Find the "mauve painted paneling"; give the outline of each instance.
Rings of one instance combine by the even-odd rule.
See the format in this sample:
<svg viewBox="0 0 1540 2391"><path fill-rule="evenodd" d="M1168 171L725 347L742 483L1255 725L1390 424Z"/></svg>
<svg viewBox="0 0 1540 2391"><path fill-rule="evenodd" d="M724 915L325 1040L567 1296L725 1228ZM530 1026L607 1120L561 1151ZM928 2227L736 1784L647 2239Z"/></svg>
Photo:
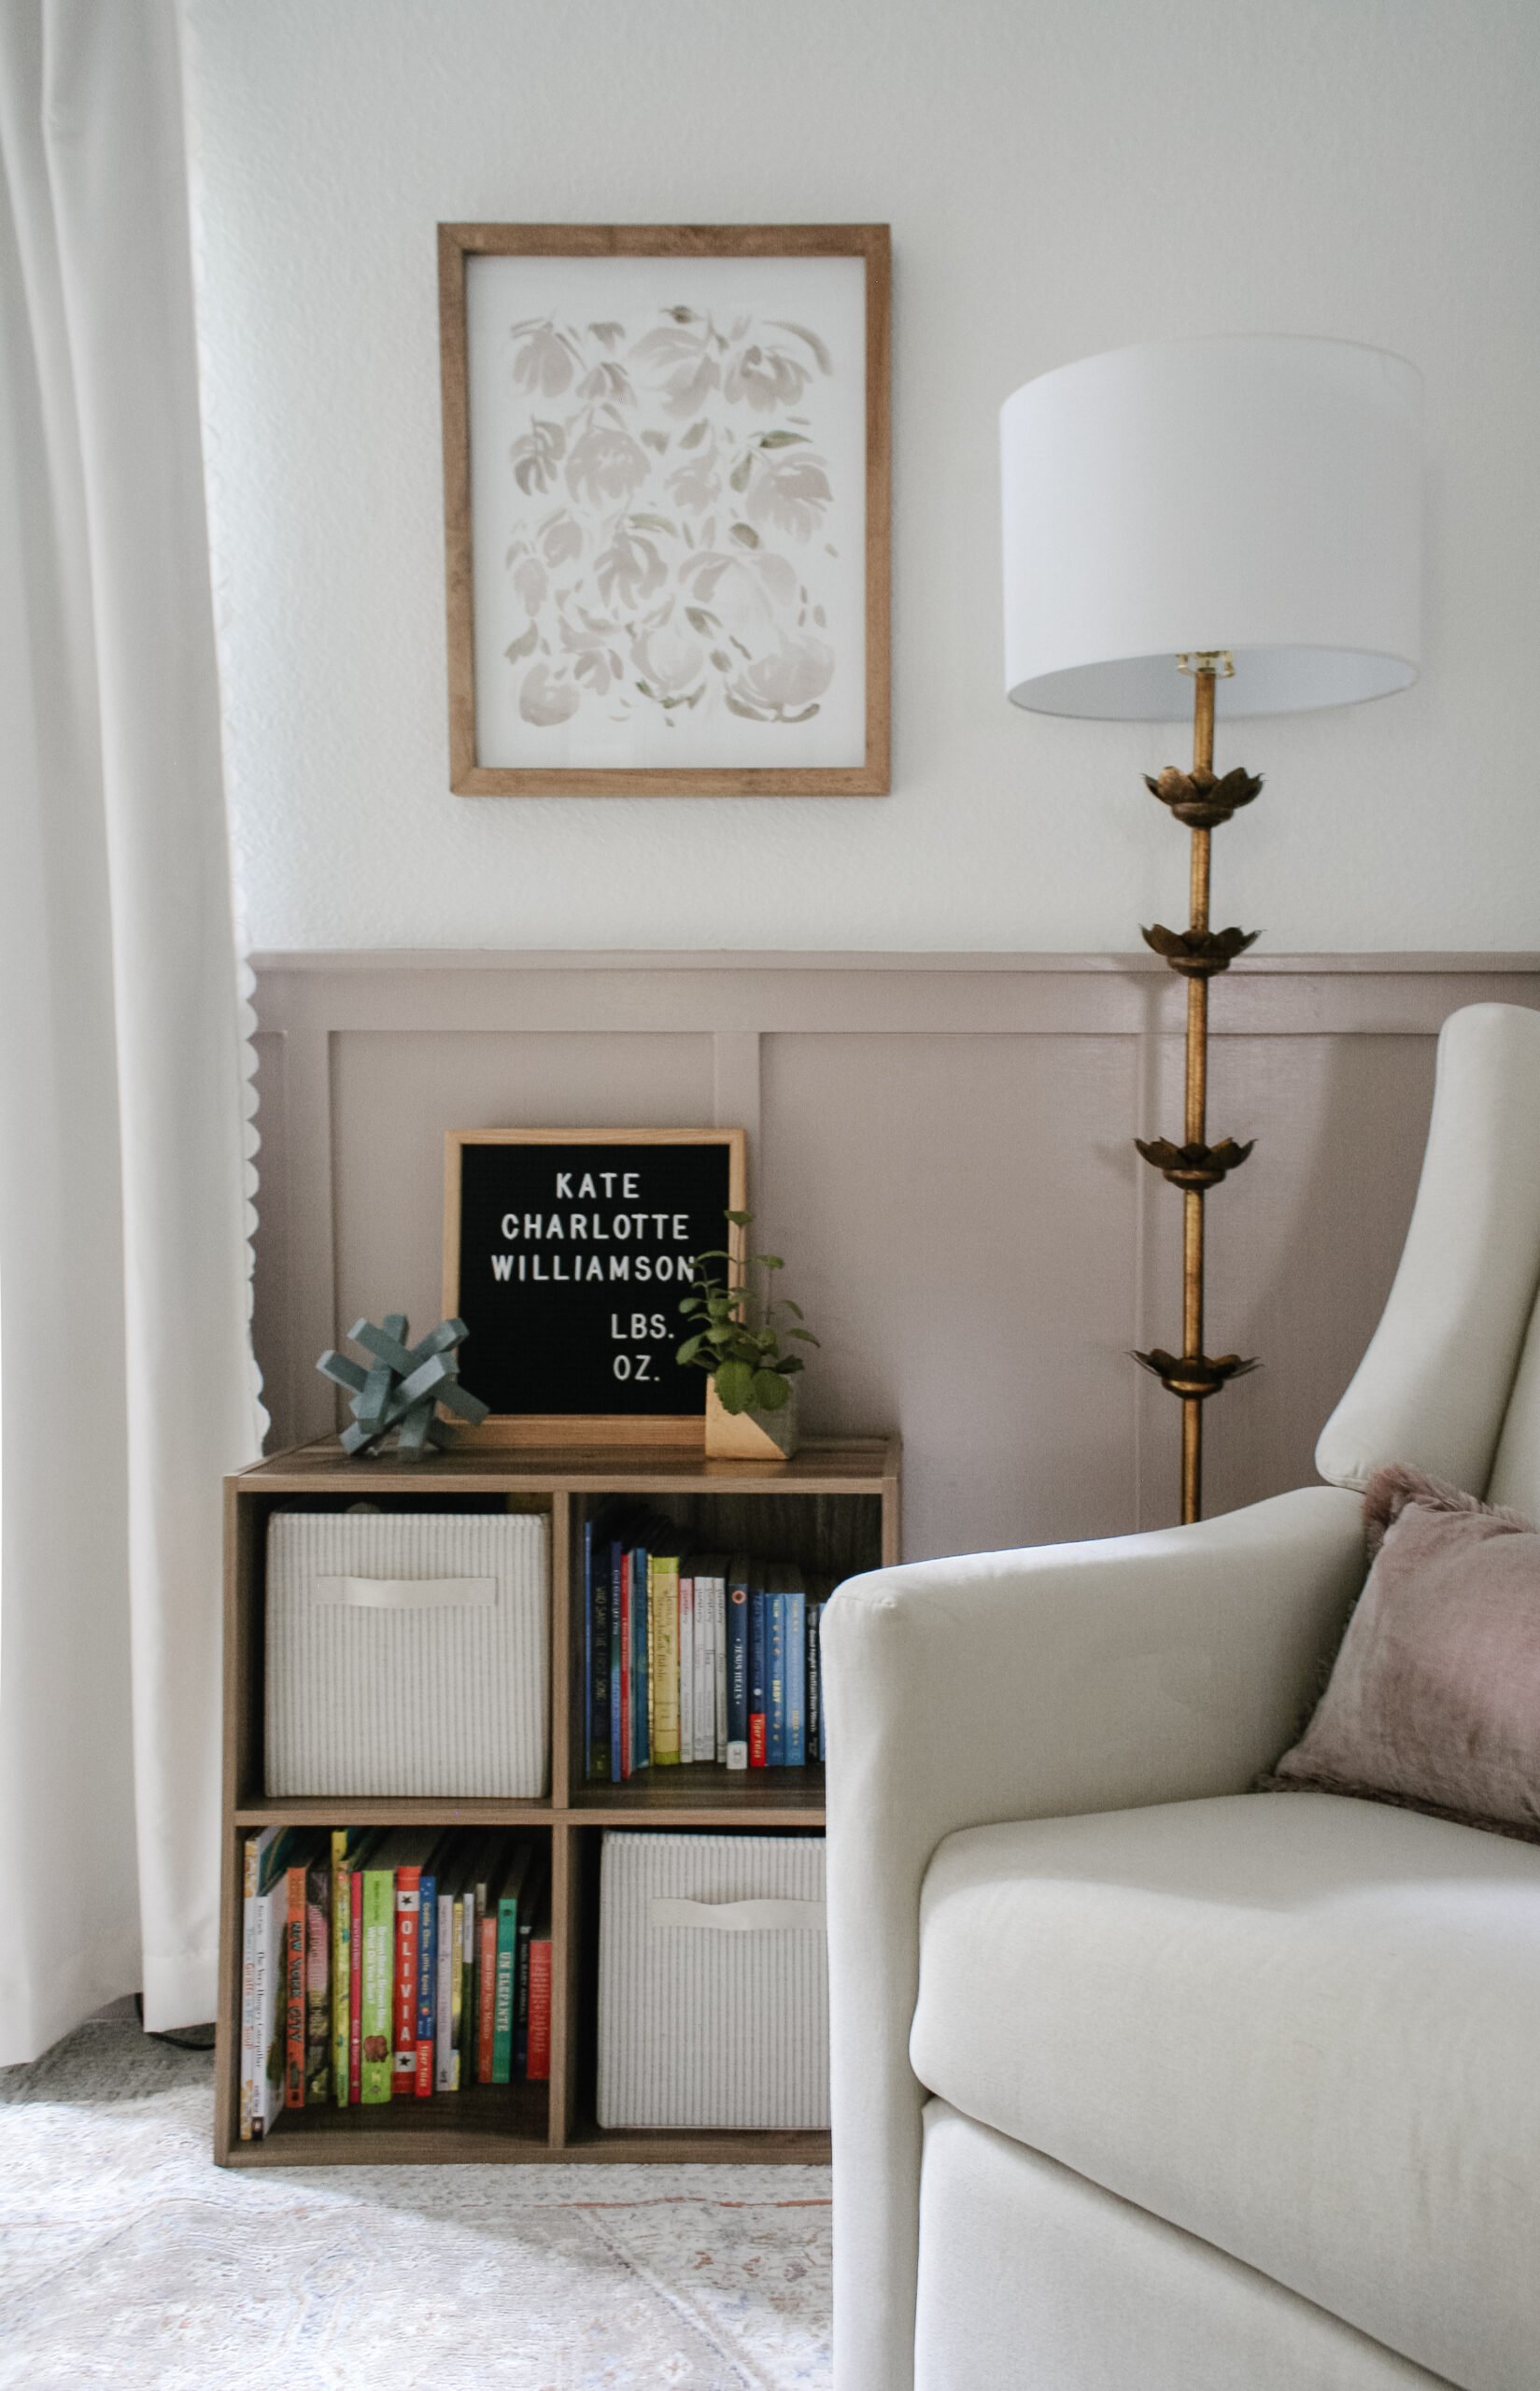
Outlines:
<svg viewBox="0 0 1540 2391"><path fill-rule="evenodd" d="M767 1242L788 1258L786 1281L825 1344L806 1373L809 1428L897 1426L924 1466L906 1482L905 1557L1109 1533L1134 1525L1133 1371L1124 1357L1136 1333L1135 1154L1127 1141L1137 1099L1137 1045L1128 1037L836 1032L766 1037L759 1202Z"/></svg>
<svg viewBox="0 0 1540 2391"><path fill-rule="evenodd" d="M824 1345L807 1377L812 1431L900 1428L906 1438L904 1552L912 1557L1161 1526L1177 1515L1177 1407L1126 1355L1180 1338L1180 1201L1133 1153L1132 1139L1180 1129L1182 988L1154 961L1133 956L444 955L258 957L261 1133L256 1337L275 1421L270 1450L332 1425L332 1397L312 1365L360 1313L399 1305L430 1323L440 1308L442 1130L496 1124L742 1125L749 1131L751 1201ZM1311 1479L1313 1442L1378 1321L1409 1217L1426 1125L1437 1026L1457 1006L1488 999L1540 1005L1537 957L1428 956L1251 958L1214 987L1210 1134L1258 1139L1254 1157L1209 1200L1209 1351L1258 1353L1265 1365L1208 1406L1205 1509L1212 1513Z"/></svg>

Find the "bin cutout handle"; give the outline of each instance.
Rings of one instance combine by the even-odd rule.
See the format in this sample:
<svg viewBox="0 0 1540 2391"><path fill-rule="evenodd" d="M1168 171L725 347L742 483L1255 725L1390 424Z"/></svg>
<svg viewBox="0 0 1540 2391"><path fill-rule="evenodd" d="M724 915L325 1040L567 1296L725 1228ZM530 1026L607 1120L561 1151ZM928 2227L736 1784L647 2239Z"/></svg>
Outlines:
<svg viewBox="0 0 1540 2391"><path fill-rule="evenodd" d="M493 1577L453 1577L416 1579L332 1576L315 1579L315 1599L318 1604L385 1610L495 1606L498 1580Z"/></svg>
<svg viewBox="0 0 1540 2391"><path fill-rule="evenodd" d="M653 1897L649 1908L653 1927L676 1927L720 1932L745 1932L762 1931L798 1931L823 1932L827 1931L827 1906L824 1902L770 1898L751 1899L714 1903L686 1899Z"/></svg>

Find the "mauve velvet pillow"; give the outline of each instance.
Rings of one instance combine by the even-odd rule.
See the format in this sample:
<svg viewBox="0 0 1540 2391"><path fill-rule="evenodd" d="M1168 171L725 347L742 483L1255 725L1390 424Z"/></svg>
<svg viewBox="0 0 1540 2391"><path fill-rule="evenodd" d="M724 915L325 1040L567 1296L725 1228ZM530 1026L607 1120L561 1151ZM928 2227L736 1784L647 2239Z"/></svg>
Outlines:
<svg viewBox="0 0 1540 2391"><path fill-rule="evenodd" d="M1316 1790L1388 1801L1540 1842L1540 1533L1518 1513L1487 1506L1407 1466L1393 1464L1378 1472L1365 1493L1364 1514L1372 1568L1346 1632L1325 1692L1304 1735L1263 1782L1264 1790Z"/></svg>

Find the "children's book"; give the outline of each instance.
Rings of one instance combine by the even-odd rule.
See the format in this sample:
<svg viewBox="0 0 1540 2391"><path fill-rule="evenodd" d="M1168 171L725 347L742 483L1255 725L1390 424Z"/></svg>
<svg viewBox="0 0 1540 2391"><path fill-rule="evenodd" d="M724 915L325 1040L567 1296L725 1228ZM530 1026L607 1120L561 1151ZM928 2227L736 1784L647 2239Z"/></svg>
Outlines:
<svg viewBox="0 0 1540 2391"><path fill-rule="evenodd" d="M767 1662L766 1605L761 1566L751 1562L748 1589L748 1766L759 1769L767 1765Z"/></svg>
<svg viewBox="0 0 1540 2391"><path fill-rule="evenodd" d="M449 1889L450 1866L448 1862L440 1879L436 1928L436 1982L433 2082L436 2092L449 2092L458 2088L455 2073L455 2022L458 2016L458 1974L459 1945L459 1926L456 1894Z"/></svg>
<svg viewBox="0 0 1540 2391"><path fill-rule="evenodd" d="M648 1613L651 1628L650 1673L652 1729L650 1743L652 1763L658 1766L677 1766L681 1759L681 1664L679 1560L676 1550L669 1551L666 1533L656 1531L657 1540L647 1553Z"/></svg>
<svg viewBox="0 0 1540 2391"><path fill-rule="evenodd" d="M750 1563L741 1555L730 1562L727 1580L726 1627L726 1766L730 1770L748 1768L749 1762L750 1641Z"/></svg>
<svg viewBox="0 0 1540 2391"><path fill-rule="evenodd" d="M360 2101L365 2105L388 2102L392 2095L391 2016L395 1929L395 1874L377 1847L361 1872L360 2016Z"/></svg>
<svg viewBox="0 0 1540 2391"><path fill-rule="evenodd" d="M332 2009L331 1981L331 1870L328 1857L317 1856L306 1870L304 1975L305 2004L304 2105L325 2105L332 2096Z"/></svg>
<svg viewBox="0 0 1540 2391"><path fill-rule="evenodd" d="M419 1881L416 2015L415 2090L417 2098L431 2098L434 2087L435 2030L437 1990L438 1868L445 1840L442 1836L433 1855L422 1869Z"/></svg>
<svg viewBox="0 0 1540 2391"><path fill-rule="evenodd" d="M245 1841L243 1856L243 1903L241 2059L239 2099L239 2138L252 2140L256 2101L256 2086L264 2054L257 1962L258 1903L265 1859L283 1830L272 1826Z"/></svg>
<svg viewBox="0 0 1540 2391"><path fill-rule="evenodd" d="M348 1829L334 1829L331 1835L332 1871L332 2097L338 2106L347 2106L349 2099L348 2065L351 1919L351 1878L350 1844L354 1839Z"/></svg>
<svg viewBox="0 0 1540 2391"><path fill-rule="evenodd" d="M544 1889L535 1913L530 1950L529 1972L527 2071L529 2081L549 2081L550 2055L552 1977L551 1903L548 1882Z"/></svg>
<svg viewBox="0 0 1540 2391"><path fill-rule="evenodd" d="M285 1874L287 1896L283 1945L285 2016L285 2106L296 2110L305 2106L310 2019L307 1962L308 1934L307 1912L312 1867L319 1866L319 1854L325 1844L319 1830L299 1832L289 1849Z"/></svg>
<svg viewBox="0 0 1540 2391"><path fill-rule="evenodd" d="M728 1659L727 1596L728 1564L725 1559L712 1560L713 1616L713 1718L708 1722L707 1749L703 1756L724 1766L728 1765Z"/></svg>
<svg viewBox="0 0 1540 2391"><path fill-rule="evenodd" d="M681 1764L691 1764L695 1758L696 1645L695 1592L690 1563L684 1558L678 1563L677 1592L679 1755Z"/></svg>
<svg viewBox="0 0 1540 2391"><path fill-rule="evenodd" d="M361 2101L362 2032L363 1892L363 1871L368 1846L378 1838L372 1835L357 1858L349 1877L350 1931L349 1941L349 2003L347 2057L346 2065L349 2105L357 2105Z"/></svg>
<svg viewBox="0 0 1540 2391"><path fill-rule="evenodd" d="M645 1545L639 1540L632 1543L629 1554L629 1579L633 1642L631 1721L633 1771L652 1764L652 1737L653 1679L651 1667L652 1617L648 1597L648 1557Z"/></svg>
<svg viewBox="0 0 1540 2391"><path fill-rule="evenodd" d="M778 1564L766 1569L764 1592L766 1649L765 1674L766 1709L766 1764L771 1766L787 1765L786 1669L786 1604L783 1582L784 1573Z"/></svg>
<svg viewBox="0 0 1540 2391"><path fill-rule="evenodd" d="M532 1846L520 1842L508 1854L498 1892L495 1967L496 1971L490 2082L502 2084L511 2082L513 2072L516 1978L521 1895L531 1868Z"/></svg>
<svg viewBox="0 0 1540 2391"><path fill-rule="evenodd" d="M788 1766L805 1766L808 1759L806 1727L806 1594L796 1569L786 1568L783 1573L784 1581L777 1596L784 1605L785 1730L785 1761Z"/></svg>

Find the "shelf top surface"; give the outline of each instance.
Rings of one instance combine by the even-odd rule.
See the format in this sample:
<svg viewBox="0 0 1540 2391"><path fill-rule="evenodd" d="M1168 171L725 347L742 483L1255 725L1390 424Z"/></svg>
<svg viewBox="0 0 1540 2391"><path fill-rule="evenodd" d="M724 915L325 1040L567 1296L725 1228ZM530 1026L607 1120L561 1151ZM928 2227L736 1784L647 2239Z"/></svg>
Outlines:
<svg viewBox="0 0 1540 2391"><path fill-rule="evenodd" d="M634 1446L466 1448L403 1463L391 1453L375 1460L351 1460L333 1437L316 1441L252 1464L227 1481L240 1490L278 1493L350 1491L358 1493L594 1492L855 1493L879 1494L899 1476L901 1449L897 1436L809 1439L787 1462L756 1463L707 1459L699 1447Z"/></svg>

